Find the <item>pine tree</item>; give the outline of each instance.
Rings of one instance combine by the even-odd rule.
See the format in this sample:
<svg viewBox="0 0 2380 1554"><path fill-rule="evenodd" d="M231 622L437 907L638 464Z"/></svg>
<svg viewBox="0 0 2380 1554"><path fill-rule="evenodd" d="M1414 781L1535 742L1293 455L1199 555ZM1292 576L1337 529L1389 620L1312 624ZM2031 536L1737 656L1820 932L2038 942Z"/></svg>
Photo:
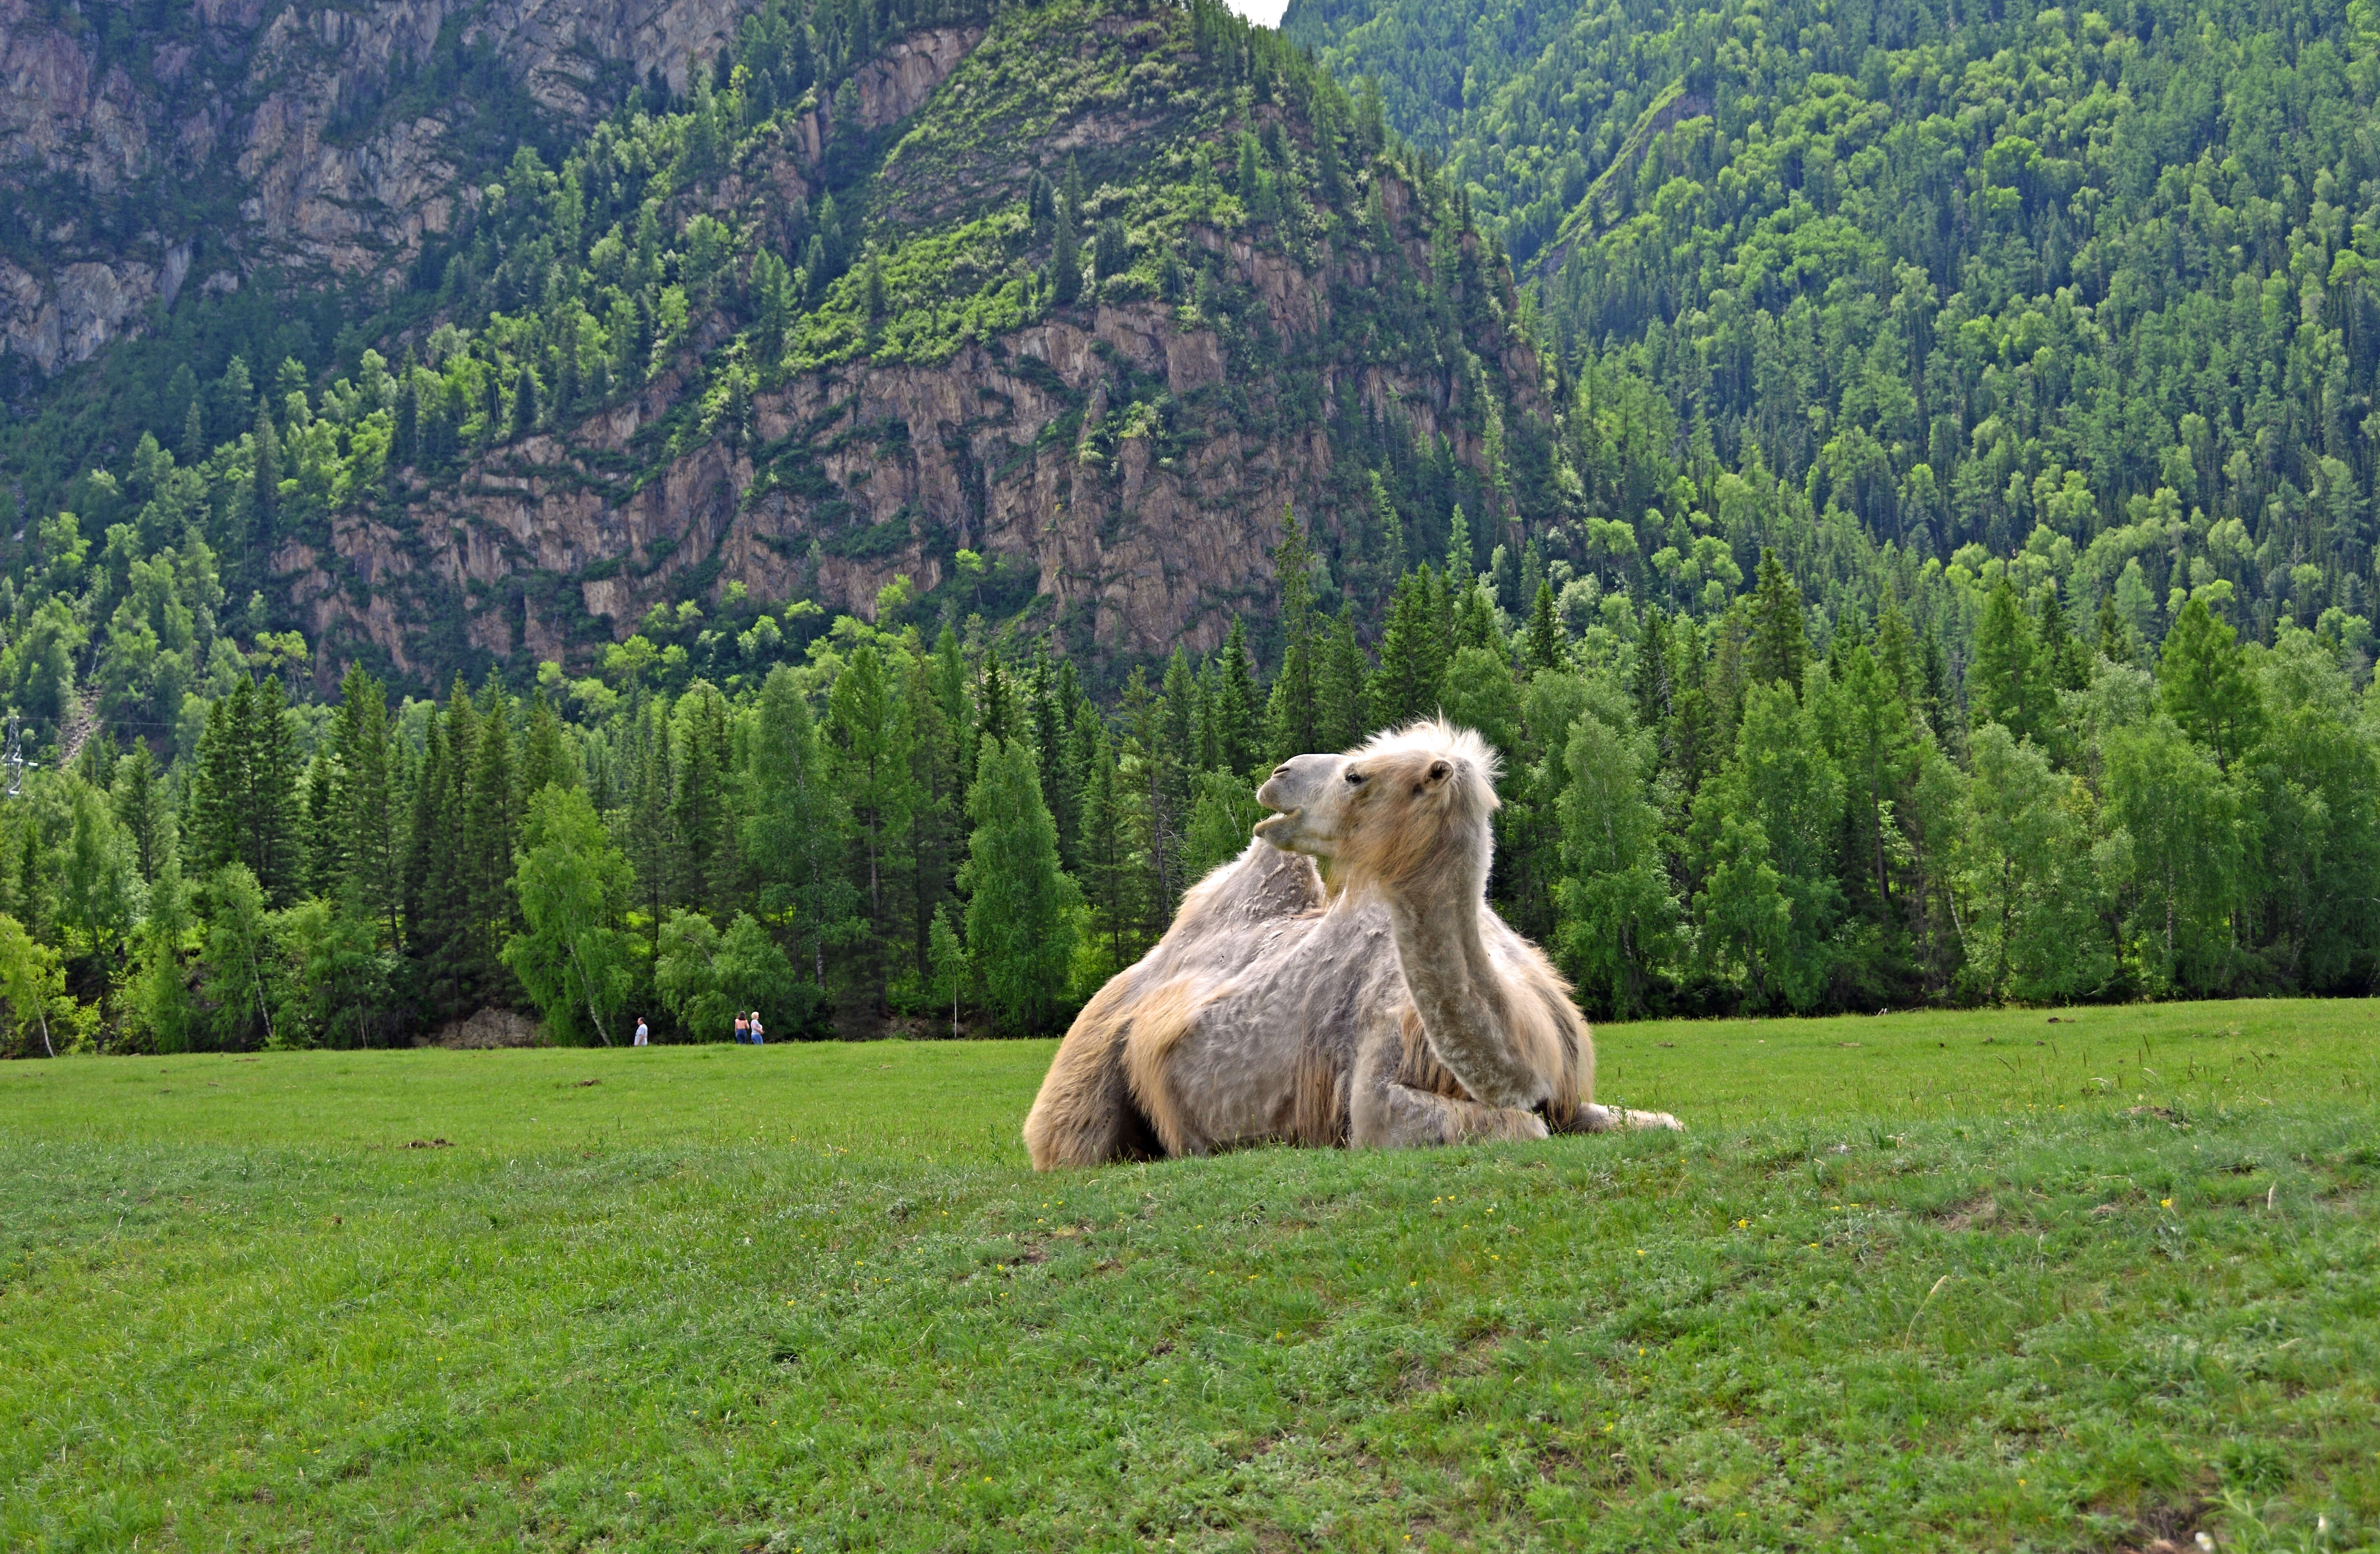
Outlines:
<svg viewBox="0 0 2380 1554"><path fill-rule="evenodd" d="M1371 722L1375 729L1390 728L1437 711L1449 650L1440 633L1436 578L1426 565L1405 575L1392 598L1378 649L1378 666L1369 684Z"/></svg>
<svg viewBox="0 0 2380 1554"><path fill-rule="evenodd" d="M1055 223L1049 273L1052 297L1059 307L1070 305L1081 295L1082 265L1079 240L1074 218L1062 204Z"/></svg>
<svg viewBox="0 0 2380 1554"><path fill-rule="evenodd" d="M1487 586L1475 583L1461 590L1454 614L1454 626L1451 639L1453 650L1475 649L1501 654L1505 649L1490 589Z"/></svg>
<svg viewBox="0 0 2380 1554"><path fill-rule="evenodd" d="M671 907L679 904L674 799L677 792L671 726L667 704L658 698L631 706L627 718L627 777L625 841L645 915L649 943L657 948L659 933Z"/></svg>
<svg viewBox="0 0 2380 1554"><path fill-rule="evenodd" d="M279 483L281 479L279 438L266 405L260 399L253 431L252 505L256 517L256 533L260 542L271 540L278 511Z"/></svg>
<svg viewBox="0 0 2380 1554"><path fill-rule="evenodd" d="M1639 634L1633 686L1637 726L1642 730L1658 731L1665 726L1670 717L1670 690L1668 662L1669 622L1658 605L1648 605Z"/></svg>
<svg viewBox="0 0 2380 1554"><path fill-rule="evenodd" d="M1242 775L1254 769L1261 755L1258 724L1260 708L1242 617L1235 613L1218 657L1213 712L1216 733L1215 767Z"/></svg>
<svg viewBox="0 0 2380 1554"><path fill-rule="evenodd" d="M1764 550L1751 602L1752 629L1745 662L1746 677L1751 684L1784 683L1799 697L1806 670L1808 649L1801 593L1771 550Z"/></svg>
<svg viewBox="0 0 2380 1554"><path fill-rule="evenodd" d="M1897 695L1913 708L1921 685L1915 638L1907 616L1896 601L1888 604L1878 621L1874 654L1878 664L1890 676Z"/></svg>
<svg viewBox="0 0 2380 1554"><path fill-rule="evenodd" d="M1106 941L1110 971L1121 970L1129 961L1128 948L1135 942L1135 927L1145 915L1133 894L1134 869L1117 760L1105 723L1095 710L1087 707L1079 719L1077 745L1083 759L1083 816L1080 860L1074 873L1081 881L1092 912L1091 929Z"/></svg>
<svg viewBox="0 0 2380 1554"><path fill-rule="evenodd" d="M158 780L157 767L144 741L135 740L128 756L118 763L112 781L112 808L131 841L141 880L153 882L166 858L174 852L174 816L168 805L165 785Z"/></svg>
<svg viewBox="0 0 2380 1554"><path fill-rule="evenodd" d="M414 968L415 997L423 1013L435 1020L450 1019L468 1013L458 961L466 932L460 867L462 794L450 737L454 716L433 712L426 731L424 753L415 780L403 875L405 951Z"/></svg>
<svg viewBox="0 0 2380 1554"><path fill-rule="evenodd" d="M278 676L271 676L260 687L242 676L229 695L211 705L207 726L200 743L189 845L199 872L211 873L223 865L237 863L247 866L272 906L292 904L303 886L301 826L295 738L287 723Z"/></svg>
<svg viewBox="0 0 2380 1554"><path fill-rule="evenodd" d="M841 857L845 817L819 733L795 670L781 665L771 670L762 686L752 737L752 800L744 826L744 844L759 881L761 908L810 971L819 996L823 999L826 943L842 936L851 913L851 892Z"/></svg>
<svg viewBox="0 0 2380 1554"><path fill-rule="evenodd" d="M2033 626L2018 601L2013 587L2003 577L1987 596L1974 633L1973 654L1966 676L1970 724L2000 723L2020 740L2039 735L2049 694Z"/></svg>
<svg viewBox="0 0 2380 1554"><path fill-rule="evenodd" d="M965 938L971 962L984 989L985 1002L1003 1026L1026 1035L1050 1026L1064 997L1075 938L1075 914L1083 900L1075 883L1059 868L1055 828L1040 792L1036 759L1024 743L1011 740L985 747L968 810L974 828L959 882L969 894Z"/></svg>
<svg viewBox="0 0 2380 1554"><path fill-rule="evenodd" d="M888 943L892 927L886 877L888 858L905 844L915 797L910 780L914 727L892 674L875 643L859 646L837 677L830 696L826 731L833 782L851 815L852 880L868 929L862 949L862 972L874 1009L887 1008ZM1029 745L1012 741L998 747L1030 751Z"/></svg>
<svg viewBox="0 0 2380 1554"><path fill-rule="evenodd" d="M334 760L338 771L334 845L341 877L335 887L366 920L380 924L389 948L397 946L397 906L400 903L400 858L397 855L397 795L390 777L390 738L388 735L388 694L362 664L356 664L341 683L337 722L334 728Z"/></svg>
<svg viewBox="0 0 2380 1554"><path fill-rule="evenodd" d="M576 751L541 686L533 691L522 740L520 792L526 796L532 796L552 783L573 788L581 786L581 776Z"/></svg>
<svg viewBox="0 0 2380 1554"><path fill-rule="evenodd" d="M2219 769L2227 771L2256 745L2263 730L2263 710L2256 684L2247 672L2244 651L2237 645L2235 628L2216 619L2204 601L2194 597L2182 606L2164 641L2157 670L2159 705L2184 731L2211 752Z"/></svg>
<svg viewBox="0 0 2380 1554"><path fill-rule="evenodd" d="M1661 863L1660 812L1649 799L1649 780L1657 762L1649 733L1614 727L1590 712L1577 717L1561 759L1570 779L1558 803L1565 877L1560 886L1562 959L1584 989L1603 991L1608 1009L1623 1018L1643 1009L1649 985L1668 955L1679 916L1678 904Z"/></svg>
<svg viewBox="0 0 2380 1554"><path fill-rule="evenodd" d="M2114 594L2111 590L2102 596L2097 613L2095 650L2098 655L2117 664L2128 666L2137 663L2139 654L2138 636L2117 604Z"/></svg>
<svg viewBox="0 0 2380 1554"><path fill-rule="evenodd" d="M501 952L507 939L517 929L517 902L509 885L518 837L520 815L511 698L492 674L481 694L464 809L465 887L468 923L468 972L478 997L492 1002L503 1000L508 989Z"/></svg>
<svg viewBox="0 0 2380 1554"><path fill-rule="evenodd" d="M1475 552L1470 521L1459 503L1452 507L1450 519L1449 546L1444 562L1444 583L1449 591L1458 597L1467 593L1476 576Z"/></svg>
<svg viewBox="0 0 2380 1554"><path fill-rule="evenodd" d="M1336 751L1353 748L1366 735L1369 667L1356 635L1351 603L1342 605L1323 643L1317 678L1317 751Z"/></svg>
<svg viewBox="0 0 2380 1554"><path fill-rule="evenodd" d="M1017 715L1009 677L996 651L985 655L978 684L972 722L978 754L980 745L1002 743L1019 733Z"/></svg>
<svg viewBox="0 0 2380 1554"><path fill-rule="evenodd" d="M1540 581L1536 590L1530 619L1522 637L1522 663L1531 674L1561 668L1569 658L1566 633L1558 614L1555 597L1550 581Z"/></svg>
<svg viewBox="0 0 2380 1554"><path fill-rule="evenodd" d="M1283 505L1281 542L1272 552L1284 646L1281 669L1274 681L1266 717L1268 748L1275 762L1295 754L1321 749L1319 692L1318 683L1318 636L1311 574L1312 554L1305 530L1291 507Z"/></svg>
<svg viewBox="0 0 2380 1554"><path fill-rule="evenodd" d="M2068 630L2058 584L2053 580L2043 589L2038 631L2041 665L2050 691L2084 689L2090 682L2084 648Z"/></svg>
<svg viewBox="0 0 2380 1554"><path fill-rule="evenodd" d="M303 896L328 899L334 896L344 874L336 804L336 766L330 751L321 750L308 762L300 786L304 840Z"/></svg>
<svg viewBox="0 0 2380 1554"><path fill-rule="evenodd" d="M723 920L728 904L727 891L733 869L733 822L727 793L730 759L730 710L724 697L707 681L697 680L674 705L671 733L674 783L671 805L680 863L679 901Z"/></svg>
<svg viewBox="0 0 2380 1554"><path fill-rule="evenodd" d="M945 707L935 692L936 666L930 656L902 654L902 697L913 721L910 752L911 816L906 852L910 919L920 986L929 983L934 976L933 934L936 922L946 917L963 839L960 787ZM1060 704L1074 686L1070 663L1050 700ZM1069 792L1063 738L1060 739L1058 791ZM1062 855L1066 844L1067 821L1061 820Z"/></svg>
<svg viewBox="0 0 2380 1554"><path fill-rule="evenodd" d="M1949 674L1938 629L1929 627L1921 637L1917 697L1918 706L1931 727L1938 731L1943 728L1945 716L1950 710Z"/></svg>
<svg viewBox="0 0 2380 1554"><path fill-rule="evenodd" d="M536 380L528 366L525 364L520 368L516 380L512 408L511 435L516 440L526 437L536 431L540 418L538 386Z"/></svg>

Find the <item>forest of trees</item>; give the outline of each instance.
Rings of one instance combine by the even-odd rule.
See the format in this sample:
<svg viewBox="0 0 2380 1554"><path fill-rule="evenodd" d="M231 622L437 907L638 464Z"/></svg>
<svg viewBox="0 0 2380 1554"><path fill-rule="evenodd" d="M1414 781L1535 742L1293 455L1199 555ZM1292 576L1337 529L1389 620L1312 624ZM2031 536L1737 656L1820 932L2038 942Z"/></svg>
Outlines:
<svg viewBox="0 0 2380 1554"><path fill-rule="evenodd" d="M2380 965L2380 707L2352 686L2334 644L2284 623L2272 645L2243 644L2203 601L2186 603L2153 652L2110 601L2072 622L2054 583L2025 589L2010 567L1962 580L1979 616L1961 702L1939 637L1900 611L1817 618L1772 553L1747 591L1708 622L1617 601L1574 637L1548 579L1517 622L1460 545L1401 579L1374 660L1348 615L1317 611L1305 527L1292 520L1279 558L1286 647L1266 677L1237 631L1212 655L1175 654L1155 684L1137 673L1112 711L1083 696L1072 665L1036 647L1020 658L947 625L932 639L842 616L807 651L732 695L698 678L673 696L650 685L650 660L618 654L609 679L545 671L525 698L495 682L394 707L368 672L350 671L336 708L293 709L277 676L243 674L210 705L191 759L161 773L144 743L90 738L64 769L24 771L0 821L0 985L18 1051L399 1043L488 1006L532 1008L557 1041L613 1042L644 1014L666 1038L721 1038L735 1009L760 1008L780 1035L1048 1031L1162 932L1185 887L1248 844L1257 783L1278 759L1437 712L1481 730L1503 759L1495 904L1552 950L1595 1013L1797 1011L2173 994L2366 990Z"/></svg>

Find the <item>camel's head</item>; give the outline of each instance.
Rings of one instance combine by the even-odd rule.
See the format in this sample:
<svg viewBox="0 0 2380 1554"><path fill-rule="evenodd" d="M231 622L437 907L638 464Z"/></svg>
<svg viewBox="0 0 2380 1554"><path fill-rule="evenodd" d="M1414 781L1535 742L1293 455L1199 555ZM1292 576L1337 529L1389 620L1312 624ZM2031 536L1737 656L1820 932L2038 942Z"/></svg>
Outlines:
<svg viewBox="0 0 2380 1554"><path fill-rule="evenodd" d="M1427 719L1376 736L1350 753L1299 755L1281 764L1256 795L1273 813L1256 827L1257 833L1285 851L1306 854L1324 863L1335 887L1359 880L1399 882L1421 869L1461 860L1485 868L1490 837L1487 820L1496 808L1496 755L1475 732Z"/></svg>

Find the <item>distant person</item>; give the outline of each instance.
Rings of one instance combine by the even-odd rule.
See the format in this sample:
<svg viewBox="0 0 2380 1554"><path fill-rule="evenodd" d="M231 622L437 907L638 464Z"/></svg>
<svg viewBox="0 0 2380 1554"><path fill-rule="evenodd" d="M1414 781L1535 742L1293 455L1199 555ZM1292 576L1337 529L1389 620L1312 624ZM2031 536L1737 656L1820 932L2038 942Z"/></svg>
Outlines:
<svg viewBox="0 0 2380 1554"><path fill-rule="evenodd" d="M749 1017L749 1029L751 1043L757 1046L765 1044L764 1033L759 1013L756 1009Z"/></svg>
<svg viewBox="0 0 2380 1554"><path fill-rule="evenodd" d="M739 1011L735 1015L734 1023L734 1041L738 1044L746 1044L749 1038L749 1026L747 1018Z"/></svg>
<svg viewBox="0 0 2380 1554"><path fill-rule="evenodd" d="M639 1016L635 1030L633 1045L640 1048L649 1046L649 1029L645 1017Z"/></svg>

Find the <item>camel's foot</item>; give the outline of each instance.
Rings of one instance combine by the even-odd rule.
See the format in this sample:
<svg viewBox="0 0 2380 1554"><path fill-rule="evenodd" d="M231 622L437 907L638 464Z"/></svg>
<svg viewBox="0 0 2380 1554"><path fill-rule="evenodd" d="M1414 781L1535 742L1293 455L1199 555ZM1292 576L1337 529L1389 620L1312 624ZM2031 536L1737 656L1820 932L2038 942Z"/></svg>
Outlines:
<svg viewBox="0 0 2380 1554"><path fill-rule="evenodd" d="M1549 1136L1549 1131L1543 1118L1532 1111L1511 1108L1490 1108L1475 1104L1463 1106L1450 1143L1480 1140L1541 1140Z"/></svg>
<svg viewBox="0 0 2380 1554"><path fill-rule="evenodd" d="M1683 1131L1683 1124L1670 1113L1610 1108L1591 1103L1580 1109L1585 1132L1619 1131L1628 1129Z"/></svg>

